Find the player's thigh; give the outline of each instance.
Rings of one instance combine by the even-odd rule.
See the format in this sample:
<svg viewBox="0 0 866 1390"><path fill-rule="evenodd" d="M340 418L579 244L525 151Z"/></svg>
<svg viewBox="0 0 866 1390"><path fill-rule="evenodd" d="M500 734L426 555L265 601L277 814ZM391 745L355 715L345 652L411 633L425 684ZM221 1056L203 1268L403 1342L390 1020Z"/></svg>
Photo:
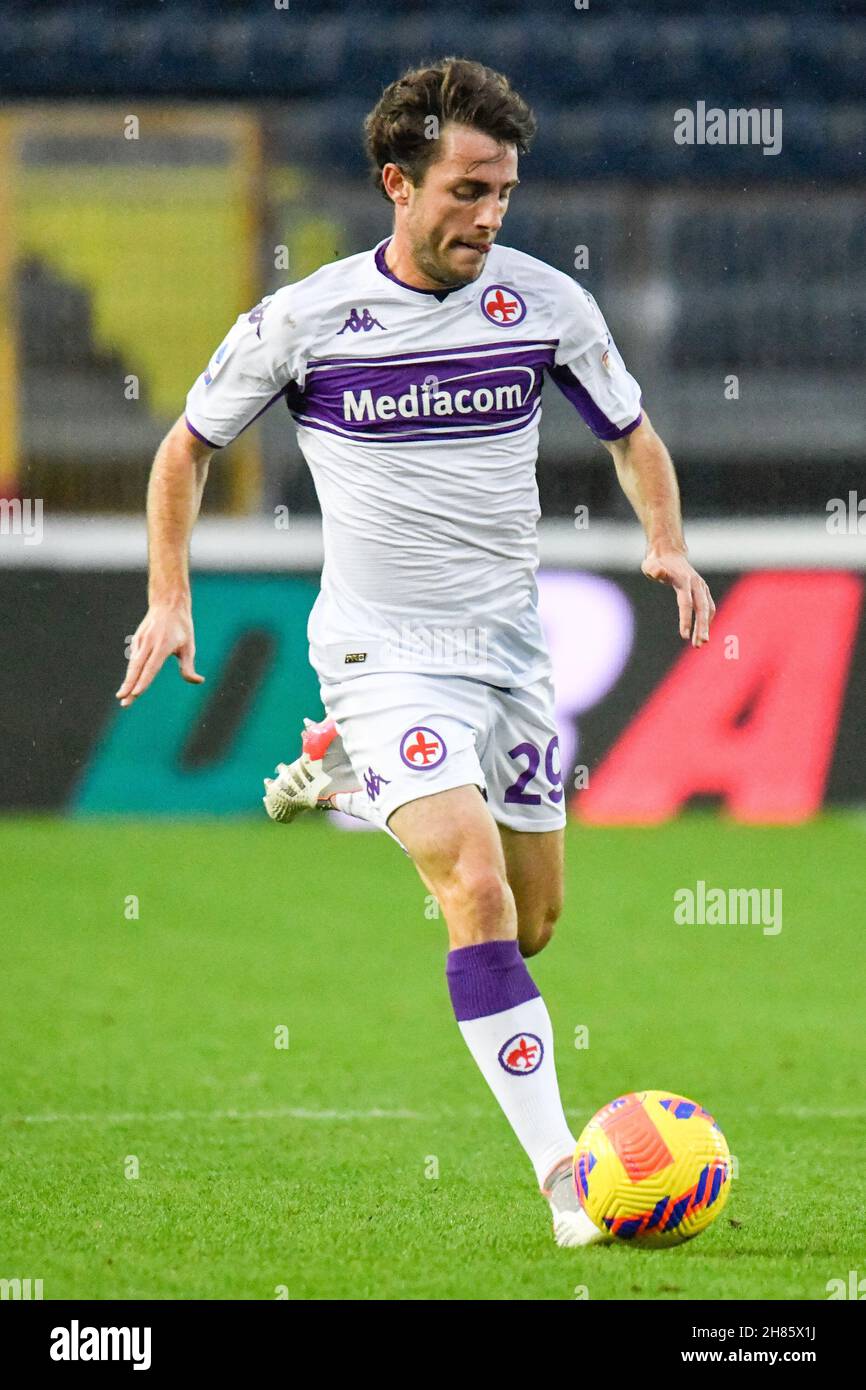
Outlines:
<svg viewBox="0 0 866 1390"><path fill-rule="evenodd" d="M412 673L370 674L322 687L326 708L338 724L344 749L378 817L401 842L414 861L425 884L438 898L453 938L457 929L502 936L501 923L507 919L511 937L515 934L513 897L508 886L500 838L482 794L486 784L475 744L485 738L488 708L485 688L475 681Z"/></svg>
<svg viewBox="0 0 866 1390"><path fill-rule="evenodd" d="M514 938L516 934L516 910L509 886L505 853L499 831L476 785L464 785L414 799L398 807L388 818L388 826L404 844L425 883L435 895L445 915L452 947L473 944L492 938Z"/></svg>
<svg viewBox="0 0 866 1390"><path fill-rule="evenodd" d="M564 829L535 833L519 831L500 825L499 829L508 879L516 904L519 942L524 955L534 954L547 944L562 910L564 895Z"/></svg>

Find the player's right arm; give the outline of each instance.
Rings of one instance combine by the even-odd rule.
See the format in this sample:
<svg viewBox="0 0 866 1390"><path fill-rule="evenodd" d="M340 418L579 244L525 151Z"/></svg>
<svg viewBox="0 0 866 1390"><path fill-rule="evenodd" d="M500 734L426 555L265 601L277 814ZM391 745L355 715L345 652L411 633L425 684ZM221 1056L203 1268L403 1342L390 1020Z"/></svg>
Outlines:
<svg viewBox="0 0 866 1390"><path fill-rule="evenodd" d="M182 415L160 444L150 475L147 502L149 579L147 612L133 637L126 675L116 695L122 707L127 707L148 688L170 654L178 657L182 678L191 683L201 683L205 679L195 671L195 649L188 561L189 541L200 506L213 447L193 435Z"/></svg>
<svg viewBox="0 0 866 1390"><path fill-rule="evenodd" d="M186 409L159 447L151 473L147 497L149 580L148 611L133 638L127 674L117 693L121 706L127 707L148 688L170 654L178 656L181 676L190 683L201 683L205 678L196 672L188 556L191 533L198 514L211 455L217 449L225 447L281 397L290 383L303 373L304 340L292 311L294 287L284 287L239 317L187 395Z"/></svg>

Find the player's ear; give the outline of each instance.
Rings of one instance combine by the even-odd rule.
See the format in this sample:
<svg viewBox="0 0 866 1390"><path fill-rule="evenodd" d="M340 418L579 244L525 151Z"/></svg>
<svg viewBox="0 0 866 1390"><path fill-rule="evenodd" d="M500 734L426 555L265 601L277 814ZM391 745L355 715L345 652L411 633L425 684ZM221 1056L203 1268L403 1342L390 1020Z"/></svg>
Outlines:
<svg viewBox="0 0 866 1390"><path fill-rule="evenodd" d="M396 163L390 162L384 165L381 172L381 176L386 193L393 202L403 204L408 201L409 191L409 182L403 170Z"/></svg>

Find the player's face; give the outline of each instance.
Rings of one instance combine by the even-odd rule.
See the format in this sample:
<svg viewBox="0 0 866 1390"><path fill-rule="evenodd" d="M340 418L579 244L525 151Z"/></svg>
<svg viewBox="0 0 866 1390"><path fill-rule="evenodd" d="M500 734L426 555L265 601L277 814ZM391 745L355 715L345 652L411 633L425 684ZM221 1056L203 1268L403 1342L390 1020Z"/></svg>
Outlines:
<svg viewBox="0 0 866 1390"><path fill-rule="evenodd" d="M429 165L420 187L411 186L405 221L412 255L419 270L443 287L470 283L482 273L489 251L502 224L511 191L517 184L517 152L514 144L502 144L473 127L449 124L441 131L439 157Z"/></svg>

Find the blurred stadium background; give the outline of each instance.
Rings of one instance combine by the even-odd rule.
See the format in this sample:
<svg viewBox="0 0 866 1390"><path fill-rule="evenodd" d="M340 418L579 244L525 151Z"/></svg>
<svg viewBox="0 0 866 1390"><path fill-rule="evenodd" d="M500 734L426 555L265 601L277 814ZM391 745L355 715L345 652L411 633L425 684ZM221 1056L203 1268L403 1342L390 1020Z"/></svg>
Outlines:
<svg viewBox="0 0 866 1390"><path fill-rule="evenodd" d="M360 120L402 68L455 52L503 69L535 106L541 127L500 238L572 273L596 295L679 471L691 554L719 603L713 643L700 653L681 646L672 595L639 576L643 542L605 452L554 388L545 391L538 477L542 503L540 599L555 666L563 771L570 800L568 908L553 946L532 964L554 1014L563 1087L576 1125L626 1087L676 1085L713 1107L743 1163L730 1221L675 1263L592 1267L592 1297L817 1297L863 1255L855 1187L862 1179L862 866L866 771L864 368L866 364L866 0L659 0L646 4L499 0L248 3L5 0L0 19L0 615L5 642L0 672L0 845L6 878L3 1143L10 1156L1 1275L46 1275L46 1296L267 1297L285 1280L295 1296L572 1297L553 1249L529 1267L524 1254L543 1229L529 1176L503 1210L501 1173L522 1174L513 1139L466 1063L440 980L444 938L410 866L386 837L341 835L312 817L286 834L263 819L260 778L295 750L303 716L321 714L304 632L322 560L315 494L282 404L214 458L191 554L201 688L184 686L171 663L131 711L113 699L146 601L144 487L156 447L230 324L265 293L387 236L391 211L365 178ZM672 890L699 881L785 889L785 929L778 938L672 926ZM675 144L674 111L696 105L782 109L783 149ZM442 1198L417 1177L423 1153L443 1154ZM293 1069L274 1063L273 1026L290 1018ZM119 1178L121 1155L144 1155L140 1184ZM576 1022L589 1022L592 1052L570 1048ZM497 1239L477 1249L478 1221L496 1223Z"/></svg>
<svg viewBox="0 0 866 1390"><path fill-rule="evenodd" d="M0 265L5 302L17 304L17 326L6 316L3 352L17 385L4 402L4 457L52 508L79 512L137 510L154 441L179 412L186 390L236 314L262 293L380 240L390 229L390 209L366 182L360 123L383 86L405 67L450 51L481 56L504 69L537 109L540 129L506 224L507 241L579 276L601 302L681 468L689 515L819 509L847 483L862 457L861 384L866 354L866 228L863 215L866 37L862 1L754 0L720 8L706 0L657 0L648 24L645 6L490 0L466 7L384 0L358 7L295 0L284 10L246 3L6 2L0 24L5 109L2 138L3 232ZM235 450L206 501L208 509L251 512L280 503L312 510L311 489L282 414L275 412ZM570 512L576 499L625 516L607 461L553 390L546 403L540 479L547 510ZM751 146L679 146L672 138L672 111L702 98L710 107L783 107L785 139L776 157ZM724 399L724 377L742 374L739 402ZM141 395L130 403L117 383L137 377ZM579 246L586 247L586 269L573 270ZM138 138L129 138L128 116L139 118ZM573 497L576 463L584 496Z"/></svg>
<svg viewBox="0 0 866 1390"><path fill-rule="evenodd" d="M866 517L858 511L864 464L863 373L866 360L866 224L864 194L866 4L757 0L719 10L703 0L658 0L649 22L641 5L483 2L471 8L380 0L359 10L327 1L276 5L9 0L0 19L0 56L6 100L0 123L0 330L4 589L10 606L39 634L6 684L11 745L45 750L3 782L6 804L67 805L112 729L110 694L125 639L141 616L145 481L158 440L182 410L186 392L238 314L277 286L373 244L390 231L390 209L366 179L360 122L380 92L406 65L455 51L501 66L537 108L540 130L504 229L504 239L575 275L597 296L679 470L692 554L723 594L743 571L817 569L858 575L843 604L856 634ZM668 606L635 575L641 538L607 456L557 391L547 386L539 467L544 569L608 572L625 596L615 640L603 605L590 643L598 670L564 700L564 720L592 705L606 711L585 759L596 764L653 686L627 680L635 666L654 677L678 655ZM303 666L302 624L322 558L312 484L282 403L214 458L193 553L201 570L275 575L294 606L284 635ZM222 759L233 805L255 806L236 759L246 716L264 705L249 689L273 670L272 611L289 612L283 599L246 616L243 584L229 584L237 622L220 649L223 678L208 710L211 734L175 781L205 786ZM866 801L861 755L836 756L837 720L862 693L862 645L853 635L845 652L832 642L835 695L813 664L811 693L826 715L821 730L832 794ZM773 156L754 145L680 145L673 140L673 111L701 100L709 106L781 109L783 149ZM78 686L61 711L33 701L30 681L58 647ZM811 580L802 574L778 591L777 622L794 624ZM560 630L578 589L550 583L549 624ZM22 535L26 524L28 500L44 509L40 540ZM566 669L568 638L560 632L555 656L561 681L580 684ZM84 621L99 610L116 635ZM161 695L178 712L188 691ZM315 686L301 678L302 698L316 702ZM564 731L576 758L578 734Z"/></svg>

